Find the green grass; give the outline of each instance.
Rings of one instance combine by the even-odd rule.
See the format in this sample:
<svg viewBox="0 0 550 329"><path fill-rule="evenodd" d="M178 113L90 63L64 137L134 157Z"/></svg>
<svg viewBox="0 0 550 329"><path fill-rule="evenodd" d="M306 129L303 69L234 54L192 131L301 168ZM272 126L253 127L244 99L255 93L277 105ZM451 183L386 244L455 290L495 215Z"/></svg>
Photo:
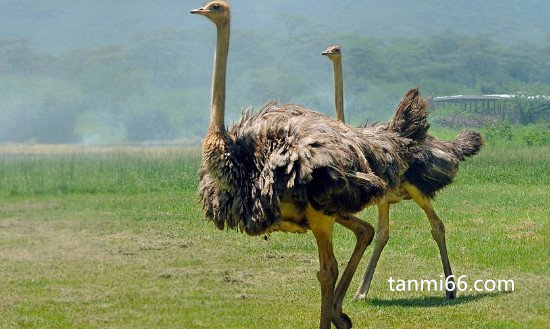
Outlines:
<svg viewBox="0 0 550 329"><path fill-rule="evenodd" d="M11 152L7 149L5 154L0 155L0 195L7 196L52 195L64 195L76 193L103 194L107 193L120 194L131 194L153 192L166 190L181 191L192 189L197 186L195 181L197 169L200 162L200 154L197 149L180 149L167 147L138 150L111 150L88 152L85 149L52 155L47 153L31 154Z"/></svg>
<svg viewBox="0 0 550 329"><path fill-rule="evenodd" d="M320 293L315 274L319 266L313 235L273 234L268 241L233 232L219 231L204 219L196 200L197 174L199 155L198 150L152 149L126 151L12 152L7 148L0 155L0 328L312 328L318 325ZM362 273L357 273L343 307L358 328L550 328L550 262L550 146L518 147L512 143L490 142L479 155L463 163L455 183L440 193L435 202L436 210L446 225L450 258L455 275L466 275L469 284L478 279L514 279L515 292L462 292L454 302L444 301L442 292L391 292L387 279L438 279L442 272L436 245L431 238L428 222L419 208L409 201L392 207L389 242L381 258L367 301L353 301L351 297ZM335 252L342 268L353 247L353 237L338 226L335 232ZM375 225L376 209L367 209L360 216ZM364 270L371 251L370 247L361 263L359 272Z"/></svg>

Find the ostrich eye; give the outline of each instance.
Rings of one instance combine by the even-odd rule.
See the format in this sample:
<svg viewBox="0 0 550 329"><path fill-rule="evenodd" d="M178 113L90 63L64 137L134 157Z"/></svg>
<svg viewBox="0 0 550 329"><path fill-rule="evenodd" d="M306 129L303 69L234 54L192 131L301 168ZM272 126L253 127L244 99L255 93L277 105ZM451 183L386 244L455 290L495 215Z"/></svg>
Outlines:
<svg viewBox="0 0 550 329"><path fill-rule="evenodd" d="M221 8L222 7L218 4L213 4L211 7L211 9L215 11L219 11Z"/></svg>

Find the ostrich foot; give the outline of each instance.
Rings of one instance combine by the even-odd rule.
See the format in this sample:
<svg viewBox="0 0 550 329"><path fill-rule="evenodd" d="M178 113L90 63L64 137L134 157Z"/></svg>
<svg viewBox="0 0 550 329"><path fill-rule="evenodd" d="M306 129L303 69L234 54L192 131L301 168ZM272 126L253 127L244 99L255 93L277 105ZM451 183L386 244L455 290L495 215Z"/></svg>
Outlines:
<svg viewBox="0 0 550 329"><path fill-rule="evenodd" d="M454 300L456 297L456 290L451 290L453 291L446 291L446 294L445 299L448 300Z"/></svg>
<svg viewBox="0 0 550 329"><path fill-rule="evenodd" d="M335 326L338 329L351 329L352 327L352 323L350 318L344 313L340 311L333 310L332 322Z"/></svg>
<svg viewBox="0 0 550 329"><path fill-rule="evenodd" d="M354 295L354 300L365 300L367 296L367 294L365 293L356 293L355 297Z"/></svg>

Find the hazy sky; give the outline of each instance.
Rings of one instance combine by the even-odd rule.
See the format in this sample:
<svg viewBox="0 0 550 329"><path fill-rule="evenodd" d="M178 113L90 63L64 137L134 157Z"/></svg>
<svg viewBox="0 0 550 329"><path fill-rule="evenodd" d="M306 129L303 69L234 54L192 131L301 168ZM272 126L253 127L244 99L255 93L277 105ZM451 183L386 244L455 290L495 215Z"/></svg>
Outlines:
<svg viewBox="0 0 550 329"><path fill-rule="evenodd" d="M276 1L234 0L233 5L233 29L268 29L275 33L286 33L285 17L298 18L293 24L303 25L330 33L347 31L360 32L369 37L389 38L399 36L425 35L451 29L460 33L487 32L504 41L533 40L544 38L550 29L550 0L479 0L475 1L457 0L428 0L415 2L402 0L384 1L367 0L363 1L330 1L326 0L310 1L282 0ZM98 44L122 42L130 35L148 30L203 28L199 22L189 14L189 10L201 5L203 1L180 0L0 0L0 37L27 38L43 49L55 51L59 48L83 47Z"/></svg>

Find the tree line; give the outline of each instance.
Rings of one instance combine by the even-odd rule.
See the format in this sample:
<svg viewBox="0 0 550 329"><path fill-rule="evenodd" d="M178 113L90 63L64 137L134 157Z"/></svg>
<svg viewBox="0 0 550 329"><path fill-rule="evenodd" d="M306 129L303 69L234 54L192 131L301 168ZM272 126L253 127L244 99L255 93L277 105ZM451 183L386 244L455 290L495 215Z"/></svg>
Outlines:
<svg viewBox="0 0 550 329"><path fill-rule="evenodd" d="M59 54L41 53L30 42L20 39L0 39L0 142L83 143L136 142L180 139L194 143L205 133L208 117L213 46L209 32L192 30L164 30L135 35L125 43L67 50ZM320 51L327 45L335 41L343 45L346 110L351 124L360 124L368 120L383 120L389 117L404 91L413 86L420 86L425 95L520 93L527 95L550 95L550 38L540 44L504 45L483 34L467 36L448 31L429 37L407 37L386 41L365 37L354 32L328 36L288 24L288 33L275 36L263 31L235 31L229 65L228 98L231 119L236 119L244 107L257 106L270 99L299 103L330 115L334 115L332 97L332 72L329 62L320 56ZM530 121L544 120L550 107L544 103L530 112L542 111L542 115L534 116Z"/></svg>

